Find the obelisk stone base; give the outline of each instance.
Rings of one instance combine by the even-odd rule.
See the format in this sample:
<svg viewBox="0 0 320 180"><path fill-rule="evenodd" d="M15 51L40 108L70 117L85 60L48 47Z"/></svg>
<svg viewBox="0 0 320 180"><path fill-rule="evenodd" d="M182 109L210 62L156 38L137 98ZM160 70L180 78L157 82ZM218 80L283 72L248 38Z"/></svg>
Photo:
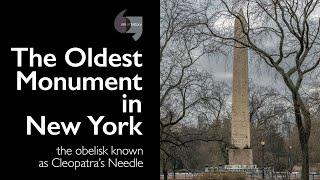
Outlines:
<svg viewBox="0 0 320 180"><path fill-rule="evenodd" d="M253 164L253 160L252 149L229 149L229 165L251 165Z"/></svg>

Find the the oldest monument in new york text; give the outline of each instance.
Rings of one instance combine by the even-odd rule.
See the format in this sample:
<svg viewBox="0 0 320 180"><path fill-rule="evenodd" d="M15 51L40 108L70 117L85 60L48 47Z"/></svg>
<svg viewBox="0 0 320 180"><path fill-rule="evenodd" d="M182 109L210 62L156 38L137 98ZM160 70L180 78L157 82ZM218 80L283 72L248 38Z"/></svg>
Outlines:
<svg viewBox="0 0 320 180"><path fill-rule="evenodd" d="M240 19L235 18L234 29L234 37L236 40L235 45L233 51L233 71L232 94L232 111L231 134L231 143L233 147L229 149L229 165L252 165L253 163L252 149L250 147L250 128L249 113L248 80L248 48L242 45L241 42L246 44L246 38L243 30L245 30L247 25L242 10L240 10L239 15Z"/></svg>

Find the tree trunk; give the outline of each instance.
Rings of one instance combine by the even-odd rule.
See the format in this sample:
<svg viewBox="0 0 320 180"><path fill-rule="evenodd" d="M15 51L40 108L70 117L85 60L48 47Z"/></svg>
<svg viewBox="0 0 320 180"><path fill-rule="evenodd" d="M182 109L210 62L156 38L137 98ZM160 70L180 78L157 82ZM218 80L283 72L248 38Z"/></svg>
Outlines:
<svg viewBox="0 0 320 180"><path fill-rule="evenodd" d="M176 177L176 160L174 158L173 163L173 179L177 178Z"/></svg>
<svg viewBox="0 0 320 180"><path fill-rule="evenodd" d="M168 171L166 166L166 162L165 161L167 160L162 160L164 161L163 164L163 172L164 180L168 180Z"/></svg>
<svg viewBox="0 0 320 180"><path fill-rule="evenodd" d="M301 179L304 180L309 180L309 153L308 142L309 138L310 130L307 125L307 124L310 120L309 117L304 117L304 119L303 119L301 111L301 106L303 102L298 98L298 94L293 92L293 99L295 116L296 122L298 129L299 133L299 137L300 145L302 153L302 166ZM303 114L306 114L306 112L303 112Z"/></svg>
<svg viewBox="0 0 320 180"><path fill-rule="evenodd" d="M168 173L167 169L163 169L164 180L168 180Z"/></svg>
<svg viewBox="0 0 320 180"><path fill-rule="evenodd" d="M308 139L307 141L306 137L302 137L301 139L300 137L300 143L302 151L302 172L301 179L304 180L308 180L309 178L309 158Z"/></svg>

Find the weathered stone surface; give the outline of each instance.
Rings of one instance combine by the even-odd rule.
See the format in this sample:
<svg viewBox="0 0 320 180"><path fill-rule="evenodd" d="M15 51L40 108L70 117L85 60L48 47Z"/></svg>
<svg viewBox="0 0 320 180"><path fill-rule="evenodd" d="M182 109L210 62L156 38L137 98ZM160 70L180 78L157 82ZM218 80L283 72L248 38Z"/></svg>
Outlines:
<svg viewBox="0 0 320 180"><path fill-rule="evenodd" d="M229 164L241 164L252 165L252 150L248 148L250 148L250 132L249 109L248 82L248 48L241 43L247 43L243 30L247 28L242 28L242 24L246 26L246 22L244 18L242 9L239 14L242 20L242 22L238 19L235 20L234 29L234 38L240 42L235 42L235 46L233 52L233 74L232 97L232 111L231 134L231 143L238 149L233 149L229 151Z"/></svg>
<svg viewBox="0 0 320 180"><path fill-rule="evenodd" d="M229 164L232 165L252 165L253 160L252 149L229 149Z"/></svg>

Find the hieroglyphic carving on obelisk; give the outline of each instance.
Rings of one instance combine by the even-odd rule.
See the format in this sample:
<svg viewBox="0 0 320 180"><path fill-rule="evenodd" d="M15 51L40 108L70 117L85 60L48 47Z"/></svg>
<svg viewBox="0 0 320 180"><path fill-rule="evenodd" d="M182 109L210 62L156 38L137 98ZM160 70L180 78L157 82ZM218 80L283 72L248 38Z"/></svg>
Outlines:
<svg viewBox="0 0 320 180"><path fill-rule="evenodd" d="M231 142L234 148L229 150L229 164L245 164L249 165L252 164L252 151L250 148L250 132L249 109L248 82L248 48L240 42L247 44L247 39L244 32L247 28L247 24L243 14L242 9L238 14L241 20L241 21L237 18L235 19L234 30L235 46L233 50L233 73L232 96L232 111L231 134Z"/></svg>

